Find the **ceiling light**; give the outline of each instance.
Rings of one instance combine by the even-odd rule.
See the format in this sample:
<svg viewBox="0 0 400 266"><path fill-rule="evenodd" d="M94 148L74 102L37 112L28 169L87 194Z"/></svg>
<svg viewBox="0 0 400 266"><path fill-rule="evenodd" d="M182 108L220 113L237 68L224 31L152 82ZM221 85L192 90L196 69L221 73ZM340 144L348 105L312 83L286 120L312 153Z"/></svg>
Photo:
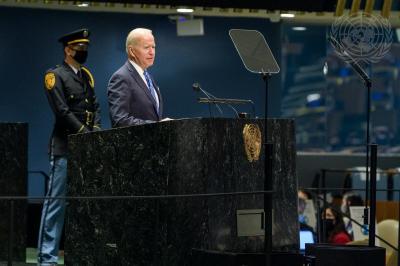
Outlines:
<svg viewBox="0 0 400 266"><path fill-rule="evenodd" d="M176 11L179 13L192 13L194 10L191 8L178 8Z"/></svg>
<svg viewBox="0 0 400 266"><path fill-rule="evenodd" d="M282 13L279 15L283 18L291 18L295 17L295 14L289 13Z"/></svg>
<svg viewBox="0 0 400 266"><path fill-rule="evenodd" d="M89 3L87 2L83 2L76 5L79 7L88 7L89 5Z"/></svg>
<svg viewBox="0 0 400 266"><path fill-rule="evenodd" d="M298 26L296 27L292 27L292 30L297 31L303 31L307 30L307 28L302 26Z"/></svg>

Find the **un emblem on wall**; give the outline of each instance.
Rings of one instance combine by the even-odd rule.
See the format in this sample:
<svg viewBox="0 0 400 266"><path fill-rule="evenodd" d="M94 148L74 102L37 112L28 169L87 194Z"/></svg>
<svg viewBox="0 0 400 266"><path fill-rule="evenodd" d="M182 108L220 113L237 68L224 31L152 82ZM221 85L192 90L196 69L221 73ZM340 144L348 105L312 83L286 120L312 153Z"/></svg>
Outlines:
<svg viewBox="0 0 400 266"><path fill-rule="evenodd" d="M379 15L375 15L362 13L357 15L344 15L336 18L331 27L330 34L344 49L346 52L335 50L338 55L348 62L349 62L349 57L345 54L347 53L357 61L367 63L377 63L389 51L392 43L393 34L389 20Z"/></svg>

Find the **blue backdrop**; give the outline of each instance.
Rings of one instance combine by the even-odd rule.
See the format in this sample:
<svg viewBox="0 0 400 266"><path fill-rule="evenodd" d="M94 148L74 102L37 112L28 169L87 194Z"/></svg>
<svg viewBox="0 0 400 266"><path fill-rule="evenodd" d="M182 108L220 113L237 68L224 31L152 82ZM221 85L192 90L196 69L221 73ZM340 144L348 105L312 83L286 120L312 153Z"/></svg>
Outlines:
<svg viewBox="0 0 400 266"><path fill-rule="evenodd" d="M205 35L193 37L177 37L176 32L176 25L168 19L166 15L144 15L121 13L108 13L61 11L2 7L0 11L0 80L2 96L0 100L0 122L29 122L29 170L48 170L47 146L53 123L53 115L48 105L43 89L44 71L62 62L63 58L62 46L56 40L63 34L85 26L91 30L91 45L86 66L91 70L95 80L95 89L101 105L103 128L108 129L110 125L106 92L107 84L110 77L126 60L125 41L127 33L133 28L144 27L152 29L156 39L156 63L150 70L160 87L165 103L165 115L172 118L208 116L208 107L195 102L198 96L192 89L192 83L199 82L204 89L219 97L251 99L255 102L257 115L264 116L264 84L260 76L248 72L244 67L228 35L229 28L256 29L263 33L279 63L280 59L280 24L274 24L264 19L228 18L204 18ZM275 74L270 81L269 114L273 116L280 116L281 85L280 76ZM43 180L40 176L29 175L29 196L43 195ZM233 112L224 107L225 116L233 116ZM248 111L252 109L240 107L242 111Z"/></svg>

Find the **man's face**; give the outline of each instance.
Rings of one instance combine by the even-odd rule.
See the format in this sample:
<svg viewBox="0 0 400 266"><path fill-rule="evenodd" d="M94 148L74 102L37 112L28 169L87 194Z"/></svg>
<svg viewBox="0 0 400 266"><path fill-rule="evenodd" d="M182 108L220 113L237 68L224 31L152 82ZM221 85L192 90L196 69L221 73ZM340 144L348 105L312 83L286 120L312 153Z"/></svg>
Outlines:
<svg viewBox="0 0 400 266"><path fill-rule="evenodd" d="M136 44L129 47L130 53L133 58L134 61L144 70L153 65L155 57L155 42L154 38L152 34L146 34L144 35L139 37L138 41Z"/></svg>
<svg viewBox="0 0 400 266"><path fill-rule="evenodd" d="M86 43L78 43L70 45L69 45L65 47L65 52L67 56L74 60L79 64L83 64L86 60L88 53L88 44Z"/></svg>

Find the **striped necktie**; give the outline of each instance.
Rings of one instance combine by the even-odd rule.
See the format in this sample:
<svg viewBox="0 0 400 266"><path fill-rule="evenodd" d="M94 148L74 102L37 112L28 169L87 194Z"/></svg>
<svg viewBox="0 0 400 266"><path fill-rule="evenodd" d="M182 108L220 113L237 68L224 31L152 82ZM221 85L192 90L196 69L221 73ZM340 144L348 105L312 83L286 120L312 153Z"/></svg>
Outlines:
<svg viewBox="0 0 400 266"><path fill-rule="evenodd" d="M159 113L159 100L157 95L156 90L150 77L150 75L147 70L145 72L144 70L144 75L148 88L156 103L157 107L157 113Z"/></svg>

